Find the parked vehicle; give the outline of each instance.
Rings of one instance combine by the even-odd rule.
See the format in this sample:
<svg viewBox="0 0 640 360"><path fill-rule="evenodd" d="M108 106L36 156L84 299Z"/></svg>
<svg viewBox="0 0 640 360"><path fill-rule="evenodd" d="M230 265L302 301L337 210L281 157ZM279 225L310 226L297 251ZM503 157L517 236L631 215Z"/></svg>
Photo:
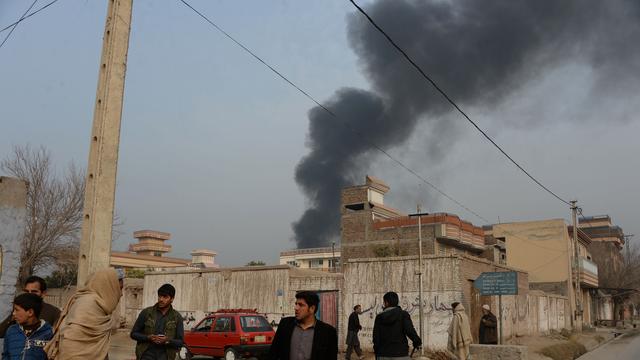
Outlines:
<svg viewBox="0 0 640 360"><path fill-rule="evenodd" d="M234 360L249 357L261 358L267 353L275 335L274 331L266 318L254 309L222 309L206 317L190 330L185 332L184 341L186 349L180 352L181 358L189 360L195 355L201 355L215 357L222 357L226 360Z"/></svg>

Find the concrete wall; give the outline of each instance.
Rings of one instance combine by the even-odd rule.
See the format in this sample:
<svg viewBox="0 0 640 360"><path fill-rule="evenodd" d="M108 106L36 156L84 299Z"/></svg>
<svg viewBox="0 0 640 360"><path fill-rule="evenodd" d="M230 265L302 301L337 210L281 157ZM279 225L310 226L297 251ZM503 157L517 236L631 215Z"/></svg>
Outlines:
<svg viewBox="0 0 640 360"><path fill-rule="evenodd" d="M472 332L476 332L480 316L481 303L489 303L494 310L498 308L498 297L481 297L483 301L476 299L479 295L472 290L472 281L484 271L513 271L511 269L471 258L452 256L446 257L430 256L425 258L423 266L424 282L424 344L430 348L436 349L446 347L447 339L447 331L451 318L450 304L456 301L464 304L472 322ZM418 257L397 257L380 259L353 259L344 265L343 308L350 309L357 304L361 304L364 312L359 318L363 327L360 337L363 348L372 350L371 338L375 316L382 311L382 295L388 291L396 291L400 297L400 306L409 312L417 331L419 327L418 272ZM540 334L550 330L570 327L568 316L568 302L566 298L542 293L528 293L526 273L519 273L520 296L503 296L503 335L505 339L517 336ZM346 324L342 322L339 331L340 343L345 342Z"/></svg>
<svg viewBox="0 0 640 360"><path fill-rule="evenodd" d="M342 283L342 275L292 268L288 266L258 266L241 268L181 271L177 270L149 273L145 275L143 295L143 308L154 304L157 300L157 290L163 283L169 283L176 287L177 293L173 304L175 309L181 312L186 319L185 326L191 327L208 313L223 308L254 308L267 316L268 320L278 322L282 316L293 315L296 291L304 290L325 291L338 291Z"/></svg>
<svg viewBox="0 0 640 360"><path fill-rule="evenodd" d="M24 235L27 216L26 207L27 184L21 180L5 177L0 177L0 319L6 318L12 310L12 302L15 295L22 243Z"/></svg>
<svg viewBox="0 0 640 360"><path fill-rule="evenodd" d="M372 346L371 338L375 316L383 310L382 297L387 291L396 291L400 297L400 306L411 314L412 319L417 330L419 326L418 278L416 274L418 262L417 257L399 257L380 259L365 259L353 260L343 265L344 276L343 299L343 308L349 309L357 304L361 304L364 312L359 318L363 329L360 334L360 338L363 348L371 350ZM447 336L447 330L451 317L450 304L455 301L461 301L463 297L461 279L460 262L458 258L446 257L433 257L425 260L424 275L424 300L423 298L425 332L423 343L430 348L441 348L446 346ZM347 323L343 322L339 330L340 344L344 343Z"/></svg>

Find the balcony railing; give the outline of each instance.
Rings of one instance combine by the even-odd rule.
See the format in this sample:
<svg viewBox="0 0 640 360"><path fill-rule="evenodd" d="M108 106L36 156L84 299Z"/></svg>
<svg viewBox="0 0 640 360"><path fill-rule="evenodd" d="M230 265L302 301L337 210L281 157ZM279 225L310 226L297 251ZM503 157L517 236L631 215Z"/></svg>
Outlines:
<svg viewBox="0 0 640 360"><path fill-rule="evenodd" d="M597 287L598 285L598 270L597 265L593 262L585 258L580 258L579 261L580 266L579 270L580 276L580 282L586 286L590 286Z"/></svg>

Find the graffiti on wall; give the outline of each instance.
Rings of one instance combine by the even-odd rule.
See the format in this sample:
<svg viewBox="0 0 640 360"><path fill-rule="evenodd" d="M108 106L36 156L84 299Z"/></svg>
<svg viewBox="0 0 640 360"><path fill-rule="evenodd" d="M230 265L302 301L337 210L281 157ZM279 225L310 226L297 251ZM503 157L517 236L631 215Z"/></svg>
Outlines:
<svg viewBox="0 0 640 360"><path fill-rule="evenodd" d="M424 317L423 317L425 333L423 341L426 346L439 348L446 346L447 340L447 331L452 315L452 311L450 304L456 301L460 301L462 296L460 292L441 292L425 291L423 301ZM359 294L351 294L352 302L347 306L361 305L363 309L363 313L360 317L360 321L362 329L359 335L363 348L368 349L372 349L372 336L375 317L384 310L382 298L384 294ZM399 306L410 314L416 330L419 328L419 312L420 304L417 292L409 292L407 293L399 293Z"/></svg>

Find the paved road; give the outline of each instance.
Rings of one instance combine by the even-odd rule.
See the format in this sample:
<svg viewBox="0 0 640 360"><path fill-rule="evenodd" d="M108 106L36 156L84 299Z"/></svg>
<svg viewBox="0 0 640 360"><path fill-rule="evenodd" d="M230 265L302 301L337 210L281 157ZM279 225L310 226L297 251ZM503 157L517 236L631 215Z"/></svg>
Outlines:
<svg viewBox="0 0 640 360"><path fill-rule="evenodd" d="M640 359L640 330L633 330L633 331L612 341L581 357L577 360L600 360L604 359L627 360L635 360Z"/></svg>

